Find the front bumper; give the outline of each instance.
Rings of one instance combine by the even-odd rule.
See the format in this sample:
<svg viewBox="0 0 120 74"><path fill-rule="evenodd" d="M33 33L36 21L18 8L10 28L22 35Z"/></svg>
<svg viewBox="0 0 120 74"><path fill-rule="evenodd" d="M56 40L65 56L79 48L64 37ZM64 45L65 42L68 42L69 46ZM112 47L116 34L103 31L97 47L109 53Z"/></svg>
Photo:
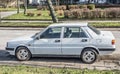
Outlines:
<svg viewBox="0 0 120 74"><path fill-rule="evenodd" d="M14 51L14 48L6 48L7 51Z"/></svg>
<svg viewBox="0 0 120 74"><path fill-rule="evenodd" d="M14 48L6 48L6 49L9 53L11 55L15 55Z"/></svg>

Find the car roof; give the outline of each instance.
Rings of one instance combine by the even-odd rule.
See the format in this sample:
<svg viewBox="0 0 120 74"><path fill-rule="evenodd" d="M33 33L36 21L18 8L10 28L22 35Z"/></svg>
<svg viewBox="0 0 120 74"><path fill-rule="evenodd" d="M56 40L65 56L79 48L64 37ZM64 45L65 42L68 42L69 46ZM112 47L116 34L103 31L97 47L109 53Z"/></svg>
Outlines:
<svg viewBox="0 0 120 74"><path fill-rule="evenodd" d="M52 24L48 27L57 27L70 26L74 26L72 27L77 26L87 26L89 24L85 22L78 23L74 22L75 23L58 23Z"/></svg>

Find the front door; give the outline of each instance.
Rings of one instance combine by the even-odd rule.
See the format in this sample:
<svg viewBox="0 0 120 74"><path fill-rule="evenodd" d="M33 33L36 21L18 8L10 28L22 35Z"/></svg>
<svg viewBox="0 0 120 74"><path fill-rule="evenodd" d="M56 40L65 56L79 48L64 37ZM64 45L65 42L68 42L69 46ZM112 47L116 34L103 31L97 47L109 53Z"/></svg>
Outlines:
<svg viewBox="0 0 120 74"><path fill-rule="evenodd" d="M40 39L39 40L35 40L34 43L35 54L41 54L50 55L48 54L53 55L60 55L61 53L61 32L62 28L60 27L52 27L54 28L49 28L44 32L40 35Z"/></svg>
<svg viewBox="0 0 120 74"><path fill-rule="evenodd" d="M77 27L65 27L64 30L64 35L62 41L62 51L63 55L80 55L80 53L85 46L88 45L89 41L89 37L87 35L82 29L83 28Z"/></svg>

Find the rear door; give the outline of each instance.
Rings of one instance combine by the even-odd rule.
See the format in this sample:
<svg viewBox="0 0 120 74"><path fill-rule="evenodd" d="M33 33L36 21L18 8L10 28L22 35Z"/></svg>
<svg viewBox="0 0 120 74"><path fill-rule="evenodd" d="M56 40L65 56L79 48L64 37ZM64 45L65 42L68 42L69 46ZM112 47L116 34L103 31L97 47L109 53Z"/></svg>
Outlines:
<svg viewBox="0 0 120 74"><path fill-rule="evenodd" d="M85 46L88 45L89 41L89 38L85 32L81 27L64 27L64 30L62 42L62 54L65 55L80 55L80 53Z"/></svg>

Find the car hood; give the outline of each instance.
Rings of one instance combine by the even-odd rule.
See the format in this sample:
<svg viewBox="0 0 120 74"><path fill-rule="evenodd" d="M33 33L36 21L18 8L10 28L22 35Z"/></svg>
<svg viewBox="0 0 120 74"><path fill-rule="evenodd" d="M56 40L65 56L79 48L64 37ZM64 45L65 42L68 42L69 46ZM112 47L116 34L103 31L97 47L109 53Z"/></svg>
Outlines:
<svg viewBox="0 0 120 74"><path fill-rule="evenodd" d="M9 41L9 42L13 42L24 43L28 42L34 39L30 36L32 35L28 36L25 36L17 38L14 39Z"/></svg>

